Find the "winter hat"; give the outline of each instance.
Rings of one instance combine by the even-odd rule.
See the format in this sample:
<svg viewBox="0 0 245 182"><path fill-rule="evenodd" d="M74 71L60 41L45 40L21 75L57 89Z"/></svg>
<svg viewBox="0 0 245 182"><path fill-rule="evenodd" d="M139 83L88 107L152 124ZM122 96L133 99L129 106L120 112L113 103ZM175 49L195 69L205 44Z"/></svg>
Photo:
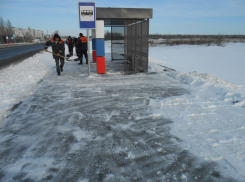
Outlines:
<svg viewBox="0 0 245 182"><path fill-rule="evenodd" d="M60 40L60 36L58 34L54 34L54 38L53 36L54 40L55 38L59 38Z"/></svg>
<svg viewBox="0 0 245 182"><path fill-rule="evenodd" d="M81 33L78 35L81 37L84 35Z"/></svg>

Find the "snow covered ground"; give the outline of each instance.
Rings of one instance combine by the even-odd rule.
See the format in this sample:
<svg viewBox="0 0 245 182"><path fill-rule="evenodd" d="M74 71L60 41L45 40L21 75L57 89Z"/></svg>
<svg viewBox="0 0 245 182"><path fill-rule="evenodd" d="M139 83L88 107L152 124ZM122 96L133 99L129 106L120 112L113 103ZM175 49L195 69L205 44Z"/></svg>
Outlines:
<svg viewBox="0 0 245 182"><path fill-rule="evenodd" d="M181 72L190 72L197 71L201 73L208 73L221 79L226 80L234 84L239 85L245 85L245 52L244 54L245 44L243 43L227 43L224 47L218 46L208 46L204 45L200 46L192 45L168 46L159 45L155 47L150 47L149 52L149 57L159 61L163 63L167 66Z"/></svg>
<svg viewBox="0 0 245 182"><path fill-rule="evenodd" d="M160 65L175 69L176 71L167 70L166 74L178 80L182 83L186 84L186 89L190 90L190 94L186 94L181 96L170 97L163 99L152 101L151 105L155 110L154 114L173 119L174 123L171 127L171 133L177 136L185 141L186 148L196 155L206 160L218 161L220 163L225 163L231 166L240 174L242 179L245 180L245 87L245 51L245 44L241 43L229 43L225 47L213 46L188 46L184 45L180 46L154 47L150 47L150 63L151 71L155 70L158 71Z"/></svg>
<svg viewBox="0 0 245 182"><path fill-rule="evenodd" d="M183 149L187 150L201 160L218 163L220 172L225 176L227 175L241 181L245 181L245 85L245 73L243 70L245 67L245 44L239 43L229 43L225 47L209 46L194 46L150 47L149 70L149 74L152 84L162 84L162 88L166 79L166 85L171 86L171 81L189 92L168 97L146 97L146 101L152 112L149 118L167 118L173 122L167 125L170 127L170 133L182 140L181 144ZM40 88L40 80L47 80L49 86L55 84L65 84L62 80L68 82L68 88L74 89L63 94L70 94L78 85L71 86L73 82L69 82L72 77L63 73L58 79L48 81L47 76L56 77L54 61L49 53L41 53L18 64L9 67L0 71L0 123L7 121L6 117L10 116L12 109L27 98L32 96L34 90ZM85 79L87 72L82 72L80 76L78 71L78 79L90 80L104 81L107 77L98 77L95 72L87 79ZM132 85L136 83L132 80L146 76L141 74L129 76L125 76L119 79L125 78L132 81ZM67 62L66 66L71 72L74 67L75 62ZM126 125L114 126L117 127L128 128L133 127L133 123L131 122ZM79 138L90 138L90 134L82 133L77 134L76 136L84 135ZM136 157L133 152L129 152L127 158L132 160ZM106 53L110 52L109 42L106 42ZM90 83L90 87L94 87L94 92L100 92L96 86ZM188 175L182 173L182 180L187 179ZM111 90L116 98L121 96ZM142 115L137 115L136 120L142 119ZM117 112L108 117L108 122ZM108 83L111 87L114 82L110 82ZM176 71L166 68L168 67L176 70ZM76 114L75 112L76 117L83 117ZM118 73L107 73L112 74L118 75ZM106 61L111 61L108 57ZM13 167L9 169L17 170ZM121 86L116 83L115 86Z"/></svg>
<svg viewBox="0 0 245 182"><path fill-rule="evenodd" d="M241 175L241 179L245 181L245 108L245 90L243 86L237 86L213 76L207 73L203 74L196 72L186 73L169 71L166 74L178 80L182 83L186 84L186 89L190 90L190 94L186 94L179 96L170 97L163 99L158 99L150 102L150 104L154 110L154 116L163 116L167 118L171 118L174 122L171 126L171 133L185 141L185 148L201 158L208 160L217 161L225 167L230 166L235 169L235 171ZM151 65L153 69L154 71L154 66Z"/></svg>

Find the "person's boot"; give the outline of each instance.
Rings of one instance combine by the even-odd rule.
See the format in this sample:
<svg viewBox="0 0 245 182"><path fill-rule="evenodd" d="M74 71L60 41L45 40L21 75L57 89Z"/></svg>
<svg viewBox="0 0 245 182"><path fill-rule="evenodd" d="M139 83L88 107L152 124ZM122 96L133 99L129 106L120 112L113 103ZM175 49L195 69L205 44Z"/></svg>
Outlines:
<svg viewBox="0 0 245 182"><path fill-rule="evenodd" d="M74 60L75 61L79 61L79 58L78 58ZM78 57L78 54L76 54L77 56Z"/></svg>
<svg viewBox="0 0 245 182"><path fill-rule="evenodd" d="M63 66L60 66L60 71L63 72Z"/></svg>
<svg viewBox="0 0 245 182"><path fill-rule="evenodd" d="M57 73L59 77L60 74L60 69L57 68Z"/></svg>
<svg viewBox="0 0 245 182"><path fill-rule="evenodd" d="M86 58L86 64L88 64L88 58Z"/></svg>
<svg viewBox="0 0 245 182"><path fill-rule="evenodd" d="M82 65L83 63L83 59L80 59L80 63L77 63Z"/></svg>

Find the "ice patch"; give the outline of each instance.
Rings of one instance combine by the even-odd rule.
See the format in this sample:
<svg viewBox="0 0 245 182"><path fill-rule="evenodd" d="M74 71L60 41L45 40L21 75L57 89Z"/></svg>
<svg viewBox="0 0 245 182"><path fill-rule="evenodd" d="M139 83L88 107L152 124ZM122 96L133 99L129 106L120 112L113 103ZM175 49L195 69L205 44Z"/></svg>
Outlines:
<svg viewBox="0 0 245 182"><path fill-rule="evenodd" d="M78 129L75 131L73 131L73 134L76 138L78 142L88 139L90 139L92 137L92 133L90 132L85 131Z"/></svg>
<svg viewBox="0 0 245 182"><path fill-rule="evenodd" d="M134 159L135 157L135 155L131 152L129 152L127 157L124 159Z"/></svg>
<svg viewBox="0 0 245 182"><path fill-rule="evenodd" d="M182 174L181 177L183 180L187 181L188 179L186 175L184 174Z"/></svg>
<svg viewBox="0 0 245 182"><path fill-rule="evenodd" d="M212 105L208 106L208 108L217 108L217 106L215 105Z"/></svg>
<svg viewBox="0 0 245 182"><path fill-rule="evenodd" d="M213 129L208 132L210 133L215 133L220 131Z"/></svg>
<svg viewBox="0 0 245 182"><path fill-rule="evenodd" d="M89 182L89 179L78 179L78 182Z"/></svg>

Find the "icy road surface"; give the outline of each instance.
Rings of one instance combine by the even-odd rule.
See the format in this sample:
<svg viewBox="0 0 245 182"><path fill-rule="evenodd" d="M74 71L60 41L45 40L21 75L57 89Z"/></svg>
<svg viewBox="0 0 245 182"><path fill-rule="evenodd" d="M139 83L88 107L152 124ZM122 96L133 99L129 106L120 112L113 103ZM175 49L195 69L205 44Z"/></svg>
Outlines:
<svg viewBox="0 0 245 182"><path fill-rule="evenodd" d="M11 113L0 128L0 181L49 181L60 182L75 181L82 182L89 181L93 182L102 181L137 181L141 182L154 181L236 181L231 178L223 176L219 171L217 163L198 159L188 151L181 147L182 140L170 133L171 119L160 116L155 116L149 104L156 99L161 99L184 94L190 94L182 83L166 75L157 79L157 73L130 75L124 75L115 71L110 71L105 75L92 74L89 78L87 74L87 65L78 66L76 62L66 62L62 76L56 76L55 68L39 81L32 95L13 107ZM122 65L120 62L114 63L109 62L107 68ZM95 65L91 64L92 73L95 69Z"/></svg>

